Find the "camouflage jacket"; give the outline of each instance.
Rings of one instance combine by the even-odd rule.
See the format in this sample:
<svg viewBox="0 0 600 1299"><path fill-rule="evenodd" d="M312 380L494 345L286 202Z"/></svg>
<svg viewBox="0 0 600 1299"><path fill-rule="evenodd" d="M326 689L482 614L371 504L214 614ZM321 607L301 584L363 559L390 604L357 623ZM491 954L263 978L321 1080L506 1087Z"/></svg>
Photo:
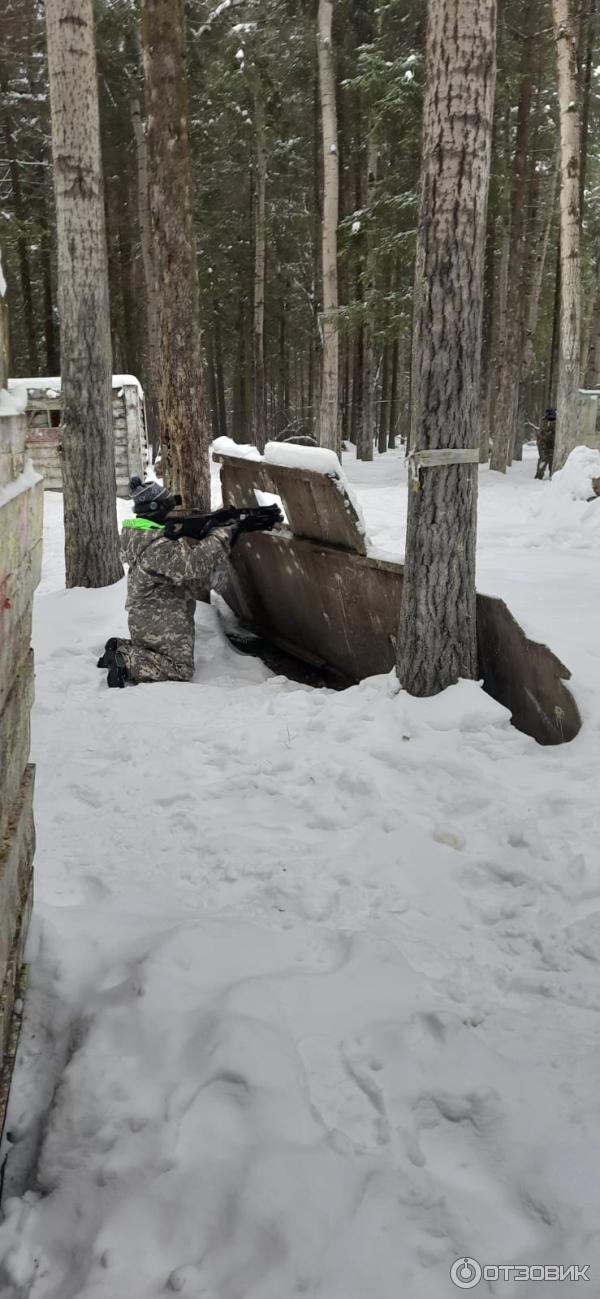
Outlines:
<svg viewBox="0 0 600 1299"><path fill-rule="evenodd" d="M126 604L132 641L159 648L167 641L186 643L190 637L193 645L195 601L208 595L213 574L219 565L228 557L231 537L226 529L217 529L202 541L183 539L172 541L165 537L161 527L141 528L138 521L126 520L121 533L121 551L124 562L129 566Z"/></svg>

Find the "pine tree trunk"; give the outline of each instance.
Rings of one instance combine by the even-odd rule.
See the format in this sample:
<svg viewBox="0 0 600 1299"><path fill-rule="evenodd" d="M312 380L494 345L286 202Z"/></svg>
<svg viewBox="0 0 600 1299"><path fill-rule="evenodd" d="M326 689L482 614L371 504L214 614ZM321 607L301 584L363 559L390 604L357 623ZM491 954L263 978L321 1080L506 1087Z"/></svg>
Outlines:
<svg viewBox="0 0 600 1299"><path fill-rule="evenodd" d="M437 449L466 450L478 461L478 405L487 199L489 186L495 71L495 0L429 0L426 83L423 116L423 139L417 261L421 282L417 291L411 463L414 477L409 493L406 555L398 645L398 672L403 687L419 697L434 694L462 678L477 678L475 562L478 463L455 463L418 469L418 452Z"/></svg>
<svg viewBox="0 0 600 1299"><path fill-rule="evenodd" d="M266 415L266 392L264 340L266 251L266 188L267 166L264 104L261 85L257 79L254 95L253 207L254 253L253 288L252 399L252 442L262 452L267 440Z"/></svg>
<svg viewBox="0 0 600 1299"><path fill-rule="evenodd" d="M600 387L600 258L596 270L596 285L589 331L589 341L585 369L584 387L587 389Z"/></svg>
<svg viewBox="0 0 600 1299"><path fill-rule="evenodd" d="M46 371L49 376L58 375L60 366L54 308L54 297L52 271L51 242L52 234L50 228L45 189L46 177L42 175L39 181L42 195L40 205L40 263L43 292L43 316ZM45 173L47 169L41 166L40 171Z"/></svg>
<svg viewBox="0 0 600 1299"><path fill-rule="evenodd" d="M13 197L15 219L17 224L16 241L26 341L27 345L29 375L36 376L38 368L36 324L33 300L29 245L26 229L27 215L21 187L21 178L15 145L14 130L8 109L6 106L3 112L3 131ZM6 86L2 84L1 89L6 104L8 104Z"/></svg>
<svg viewBox="0 0 600 1299"><path fill-rule="evenodd" d="M505 473L515 433L518 410L521 332L521 290L524 218L526 207L526 167L534 68L535 25L538 11L538 0L527 0L526 4L521 64L521 80L519 97L515 153L512 162L512 182L510 204L510 240L507 279L506 310L506 326L503 339L495 413L494 437L490 460L490 469Z"/></svg>
<svg viewBox="0 0 600 1299"><path fill-rule="evenodd" d="M215 315L215 358L218 408L219 414L219 436L227 436L227 412L225 392L225 383L223 357L221 325L218 306Z"/></svg>
<svg viewBox="0 0 600 1299"><path fill-rule="evenodd" d="M101 587L121 578L116 507L116 484L112 411L112 371L107 263L92 0L46 0L46 16L57 234L59 306L61 329L62 413L61 429L67 586Z"/></svg>
<svg viewBox="0 0 600 1299"><path fill-rule="evenodd" d="M596 8L596 0L587 0L588 6L587 13L582 21L582 27L586 40L586 53L584 66L581 125L580 176L579 196L580 226L583 220L585 201L585 189L587 170L590 112L592 92L592 78L594 55L594 47Z"/></svg>
<svg viewBox="0 0 600 1299"><path fill-rule="evenodd" d="M339 201L339 172L335 78L332 39L332 0L318 0L317 39L321 109L323 160L322 278L323 292L322 343L322 371L319 428L320 445L338 452L340 448L339 418L339 338L337 317L338 303L337 236Z"/></svg>
<svg viewBox="0 0 600 1299"><path fill-rule="evenodd" d="M561 301L556 434L554 469L560 469L578 440L578 393L580 377L580 340L581 336L580 297L581 292L579 202L580 152L581 141L578 106L577 49L573 18L569 0L553 0L554 31L557 57L560 121L561 161L560 200L561 228Z"/></svg>
<svg viewBox="0 0 600 1299"><path fill-rule="evenodd" d="M240 291L240 302L238 326L238 339L233 391L232 436L237 443L246 443L250 441L247 390L246 326L246 314L244 306L244 294Z"/></svg>
<svg viewBox="0 0 600 1299"><path fill-rule="evenodd" d="M205 510L210 509L209 434L204 401L197 259L192 210L183 0L141 0L142 45L148 119L148 149L150 208L153 237L153 260L157 289L158 334L160 346L159 369L159 422L169 488L182 494L184 505Z"/></svg>
<svg viewBox="0 0 600 1299"><path fill-rule="evenodd" d="M388 431L388 449L395 449L398 424L399 394L402 387L405 342L403 338L398 335L394 341L392 357Z"/></svg>
<svg viewBox="0 0 600 1299"><path fill-rule="evenodd" d="M160 444L160 434L158 400L160 353L158 333L158 309L149 200L149 176L147 139L138 98L131 101L131 115L136 151L137 175L137 202L145 293L146 317L146 335L144 383L146 420L149 442L156 457Z"/></svg>
<svg viewBox="0 0 600 1299"><path fill-rule="evenodd" d="M489 457L491 402L490 398L496 300L495 274L496 270L496 252L493 231L488 225L485 256L481 360L478 410L479 426L479 463L487 464Z"/></svg>
<svg viewBox="0 0 600 1299"><path fill-rule="evenodd" d="M362 418L358 431L357 458L364 461L372 461L374 440L376 431L376 372L374 339L375 329L375 240L373 209L377 180L377 147L374 135L371 130L367 137L365 187L366 224L365 282L363 291L364 311L362 349L363 378L362 383Z"/></svg>
<svg viewBox="0 0 600 1299"><path fill-rule="evenodd" d="M553 312L552 321L552 331L548 372L546 400L547 406L556 406L556 393L559 358L560 335L561 295L561 245L560 233L557 242Z"/></svg>
<svg viewBox="0 0 600 1299"><path fill-rule="evenodd" d="M390 397L391 365L390 363L392 346L392 342L387 338L383 344L381 386L381 395L377 419L378 429L378 449L380 455L388 451L388 432Z"/></svg>
<svg viewBox="0 0 600 1299"><path fill-rule="evenodd" d="M543 209L534 240L533 264L526 315L522 352L521 383L525 382L529 377L533 362L542 287L554 212L560 162L558 152L550 181L544 211Z"/></svg>

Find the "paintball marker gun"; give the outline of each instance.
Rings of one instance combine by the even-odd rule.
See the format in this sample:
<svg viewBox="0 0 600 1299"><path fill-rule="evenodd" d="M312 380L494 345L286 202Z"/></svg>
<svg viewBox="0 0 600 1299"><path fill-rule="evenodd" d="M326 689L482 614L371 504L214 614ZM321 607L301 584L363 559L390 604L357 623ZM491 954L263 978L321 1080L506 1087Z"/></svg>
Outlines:
<svg viewBox="0 0 600 1299"><path fill-rule="evenodd" d="M173 541L185 537L201 541L217 528L236 526L235 536L244 531L270 531L277 524L283 521L283 516L278 506L274 505L255 507L228 507L205 514L192 511L188 513L172 514L164 519L164 535Z"/></svg>

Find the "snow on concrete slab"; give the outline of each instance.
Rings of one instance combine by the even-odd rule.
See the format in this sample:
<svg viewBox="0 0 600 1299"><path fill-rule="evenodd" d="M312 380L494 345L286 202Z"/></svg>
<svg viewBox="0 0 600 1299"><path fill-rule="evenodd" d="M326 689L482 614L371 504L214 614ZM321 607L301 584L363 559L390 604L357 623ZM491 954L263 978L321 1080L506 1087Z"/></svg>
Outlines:
<svg viewBox="0 0 600 1299"><path fill-rule="evenodd" d="M540 530L536 504L551 492L528 459L506 477L480 472L480 583L527 612L573 669L585 725L573 744L545 750L507 724L506 712L469 681L433 699L413 700L386 674L343 692L309 689L277 677L227 646L214 608L198 606L195 682L109 691L94 662L108 635L125 633L124 583L99 591L62 591L60 498L47 493L45 575L35 614L37 679L32 757L37 763L37 900L30 945L30 989L9 1118L13 1142L0 1229L0 1283L8 1299L140 1299L173 1292L199 1299L282 1299L307 1293L319 1299L448 1299L451 1263L467 1254L489 1263L590 1263L592 1278L600 1269L595 1187L600 1149L598 766L600 743L598 541L590 528L577 548ZM345 459L376 542L400 554L407 490L401 455L362 466Z"/></svg>

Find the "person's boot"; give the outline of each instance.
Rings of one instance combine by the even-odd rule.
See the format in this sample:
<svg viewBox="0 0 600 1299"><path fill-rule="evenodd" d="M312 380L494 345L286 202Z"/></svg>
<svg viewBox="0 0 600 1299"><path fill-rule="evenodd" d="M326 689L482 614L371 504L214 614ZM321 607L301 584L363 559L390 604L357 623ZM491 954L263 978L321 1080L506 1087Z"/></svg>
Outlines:
<svg viewBox="0 0 600 1299"><path fill-rule="evenodd" d="M108 670L107 679L107 684L109 688L124 688L128 677L126 665L123 656L119 651L114 651L111 663Z"/></svg>
<svg viewBox="0 0 600 1299"><path fill-rule="evenodd" d="M112 637L106 641L104 652L97 663L97 667L103 669L108 668L112 665L118 645L118 638Z"/></svg>

